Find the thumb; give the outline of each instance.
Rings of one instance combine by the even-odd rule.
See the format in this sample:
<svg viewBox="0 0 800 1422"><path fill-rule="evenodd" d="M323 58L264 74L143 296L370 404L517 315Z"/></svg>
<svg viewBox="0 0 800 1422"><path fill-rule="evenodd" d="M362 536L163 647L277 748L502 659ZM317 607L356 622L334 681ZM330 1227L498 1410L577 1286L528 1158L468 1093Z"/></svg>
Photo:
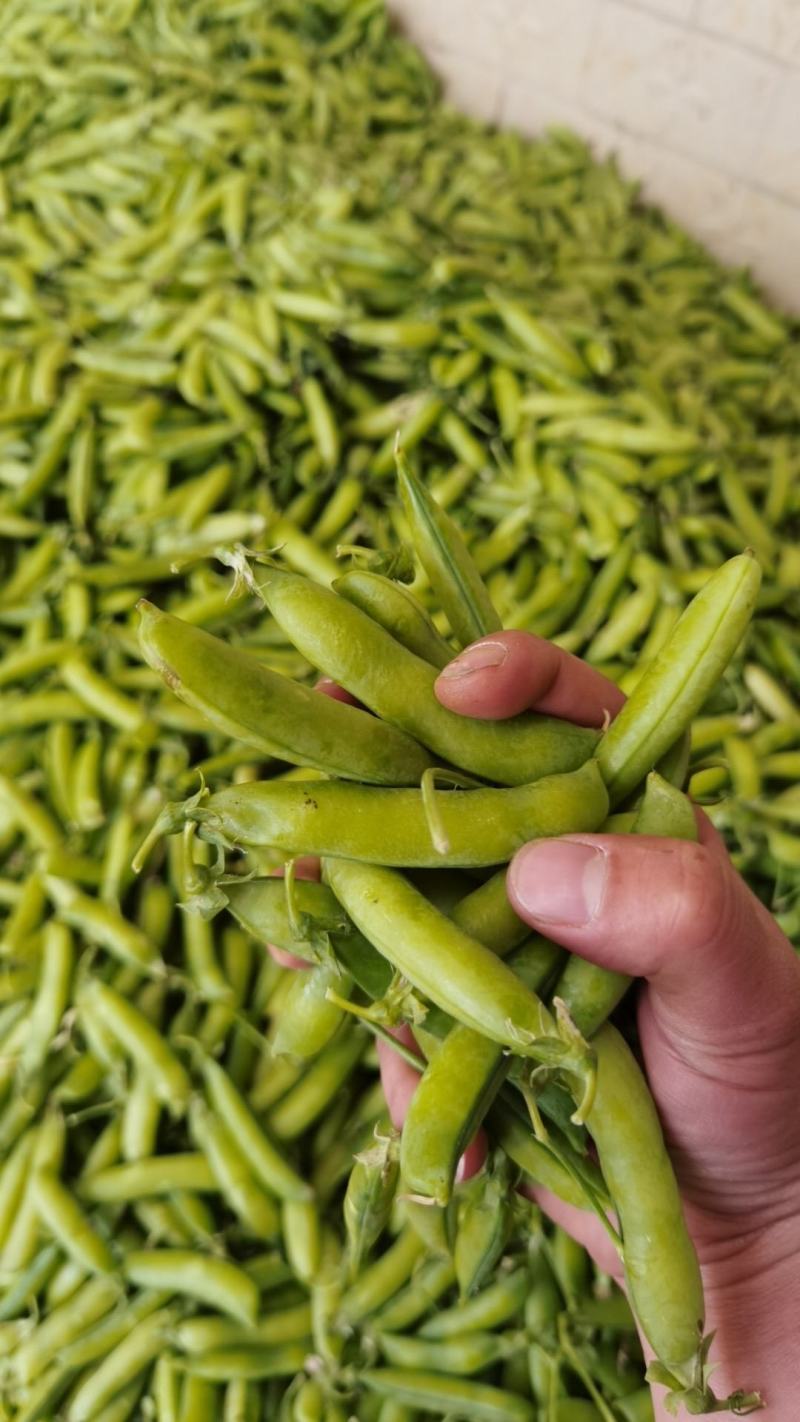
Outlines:
<svg viewBox="0 0 800 1422"><path fill-rule="evenodd" d="M700 1053L734 1044L741 1050L759 1043L795 1040L800 1009L800 961L766 909L736 873L714 828L701 816L699 843L640 836L578 835L532 842L519 850L508 872L508 894L515 911L529 924L599 966L649 979L651 1004L663 1030Z"/></svg>

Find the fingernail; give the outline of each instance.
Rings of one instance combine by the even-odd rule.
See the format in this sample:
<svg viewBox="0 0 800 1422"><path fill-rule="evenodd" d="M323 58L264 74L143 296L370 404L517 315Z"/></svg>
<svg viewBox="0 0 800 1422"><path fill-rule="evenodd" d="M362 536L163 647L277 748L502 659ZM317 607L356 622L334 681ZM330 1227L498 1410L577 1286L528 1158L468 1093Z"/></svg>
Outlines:
<svg viewBox="0 0 800 1422"><path fill-rule="evenodd" d="M526 845L516 856L510 868L510 885L515 899L525 914L541 922L577 927L586 925L596 917L604 896L607 866L605 853L594 846L567 840L549 840Z"/></svg>
<svg viewBox="0 0 800 1422"><path fill-rule="evenodd" d="M503 665L509 652L504 644L493 642L482 642L465 650L441 671L440 678L445 679L469 676L478 671Z"/></svg>

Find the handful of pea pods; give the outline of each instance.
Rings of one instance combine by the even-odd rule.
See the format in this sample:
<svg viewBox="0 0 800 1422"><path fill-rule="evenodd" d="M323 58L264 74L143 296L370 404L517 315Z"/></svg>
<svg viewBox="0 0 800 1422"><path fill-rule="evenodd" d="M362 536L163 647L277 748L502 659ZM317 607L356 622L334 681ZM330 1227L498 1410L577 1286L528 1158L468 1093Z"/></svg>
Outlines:
<svg viewBox="0 0 800 1422"><path fill-rule="evenodd" d="M459 1282L485 1276L501 1258L512 1177L493 1190L481 1179L477 1211L455 1191L457 1160L501 1092L518 1092L531 1117L531 1142L511 1106L500 1134L511 1161L521 1138L529 1173L566 1200L596 1209L620 1252L636 1318L657 1358L647 1374L695 1412L758 1406L758 1395L740 1391L721 1405L708 1386L702 1282L653 1104L634 1056L607 1019L629 984L625 978L564 955L539 937L526 941L505 900L502 868L446 908L424 882L430 871L492 869L531 838L601 827L621 804L633 805L631 832L695 837L695 817L681 790L686 732L734 653L753 612L762 576L756 559L748 552L726 562L691 602L614 722L600 736L526 712L506 722L467 722L438 705L432 688L436 667L419 652L434 651L425 610L384 578L360 574L358 602L343 579L331 590L271 563L251 575L253 587L299 652L374 714L309 697L299 727L277 677L268 682L245 657L144 604L140 632L141 651L181 699L243 738L255 727L300 767L311 740L316 773L249 781L187 802L183 834L196 832L235 857L217 882L238 922L258 937L299 953L314 966L290 985L275 1048L302 1056L337 1040L349 1017L382 1031L401 1022L416 1024L428 1060L397 1145L389 1137L355 1162L345 1201L349 1259L355 1268L384 1229L398 1184L413 1205L416 1228L453 1258ZM413 546L456 648L498 627L500 621L460 533L398 455L399 481ZM330 723L345 710L344 723L369 725L371 752L383 727L401 732L433 760L421 773L419 789L406 786L406 762L392 761L388 741L379 784L358 783L362 740L338 741ZM288 867L302 855L320 856L324 882L302 894L291 871L282 884L258 877L258 851L279 851ZM565 1125L587 1129L600 1167L591 1166L585 1135L559 1136ZM677 786L656 771L668 768ZM420 871L415 883L401 869ZM541 1111L556 1119L545 1129Z"/></svg>
<svg viewBox="0 0 800 1422"><path fill-rule="evenodd" d="M459 116L443 103L423 59L391 27L378 0L65 0L12 3L0 15L0 1418L418 1422L429 1417L638 1422L652 1415L635 1323L625 1300L513 1186L526 1175L605 1215L614 1196L623 1244L646 1227L623 1166L630 1144L602 1114L612 1075L639 1103L648 1160L658 1160L658 1127L624 1046L603 1024L628 984L567 960L552 943L523 936L498 869L519 841L602 821L613 800L612 828L643 833L693 834L682 783L725 833L737 864L798 942L798 326L765 306L743 274L729 274L565 129L526 141ZM627 721L597 746L595 734L534 718L488 733L454 726L431 696L434 674L462 642L501 625L531 628L586 657L630 693L643 690ZM656 742L665 705L646 688L686 603L732 555L754 548L763 574L752 624L726 671L669 710L670 730L692 721L691 746ZM427 1064L399 1142L384 1119L370 1035L410 1021ZM702 1349L698 1377L674 1354L700 1346L694 1285L657 1344L669 1375L659 1379L696 1410L707 1405ZM666 1320L677 1278L692 1279L691 1254L667 1187L675 1260L630 1291L642 1325ZM422 960L423 939L492 978L494 1015ZM324 656L373 714L313 694L309 673ZM753 593L754 569L736 556L725 574L732 639ZM482 1119L492 1145L487 1167L469 1183L455 1179L460 1154ZM267 874L305 848L324 855L326 883ZM322 646L331 588L367 622L348 617L339 647ZM275 616L250 594L239 544L273 562L249 561ZM263 954L264 938L308 960L293 974ZM421 921L401 959L392 924L411 912ZM361 683L391 648L393 676L381 686ZM397 430L406 460L399 501L391 485ZM450 511L471 553L467 560L438 510ZM140 853L155 818L171 837ZM374 890L392 910L366 920Z"/></svg>

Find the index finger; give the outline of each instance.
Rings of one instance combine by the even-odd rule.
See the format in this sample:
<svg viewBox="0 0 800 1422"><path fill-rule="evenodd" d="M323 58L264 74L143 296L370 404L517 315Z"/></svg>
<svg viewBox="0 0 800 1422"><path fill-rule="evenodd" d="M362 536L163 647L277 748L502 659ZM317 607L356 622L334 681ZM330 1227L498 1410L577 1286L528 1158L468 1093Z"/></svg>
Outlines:
<svg viewBox="0 0 800 1422"><path fill-rule="evenodd" d="M619 712L625 700L623 692L597 670L570 653L533 634L518 630L500 631L472 644L442 670L435 684L436 696L451 711L481 719L506 719L526 710L533 710L590 727L601 726Z"/></svg>

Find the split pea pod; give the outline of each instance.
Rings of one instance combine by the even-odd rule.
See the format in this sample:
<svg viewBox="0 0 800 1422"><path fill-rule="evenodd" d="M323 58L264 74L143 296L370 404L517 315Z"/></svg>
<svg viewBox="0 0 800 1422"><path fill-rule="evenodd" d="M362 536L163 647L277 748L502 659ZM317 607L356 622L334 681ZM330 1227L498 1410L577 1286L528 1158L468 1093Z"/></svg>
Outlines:
<svg viewBox="0 0 800 1422"><path fill-rule="evenodd" d="M319 670L343 686L381 718L407 732L447 762L498 783L516 785L579 766L592 754L597 738L596 732L528 712L502 722L480 721L462 717L440 705L435 696L436 669L404 647L361 610L333 592L295 574L269 566L260 584L260 591L270 611L298 650Z"/></svg>
<svg viewBox="0 0 800 1422"><path fill-rule="evenodd" d="M424 608L403 584L366 569L353 568L332 582L332 588L337 594L361 609L415 655L440 670L454 657L455 651L439 633Z"/></svg>
<svg viewBox="0 0 800 1422"><path fill-rule="evenodd" d="M381 789L336 782L256 782L225 788L188 812L209 838L217 836L230 843L273 846L291 854L312 853L400 867L483 867L508 862L516 851L530 839L598 828L607 814L607 796L596 764L591 760L572 772L546 776L526 786L434 792L441 829L436 845L430 828L426 803L420 790Z"/></svg>
<svg viewBox="0 0 800 1422"><path fill-rule="evenodd" d="M612 806L624 800L684 731L715 686L743 636L755 606L761 578L758 564L751 554L742 554L729 560L710 579L690 603L659 653L648 666L624 707L603 736L597 750L598 763L609 790Z"/></svg>
<svg viewBox="0 0 800 1422"><path fill-rule="evenodd" d="M297 764L376 784L415 784L431 762L430 756L410 735L347 704L315 694L312 689L271 671L252 656L144 601L140 602L139 642L144 658L163 678L168 687L190 706L201 713L214 728L263 752Z"/></svg>

